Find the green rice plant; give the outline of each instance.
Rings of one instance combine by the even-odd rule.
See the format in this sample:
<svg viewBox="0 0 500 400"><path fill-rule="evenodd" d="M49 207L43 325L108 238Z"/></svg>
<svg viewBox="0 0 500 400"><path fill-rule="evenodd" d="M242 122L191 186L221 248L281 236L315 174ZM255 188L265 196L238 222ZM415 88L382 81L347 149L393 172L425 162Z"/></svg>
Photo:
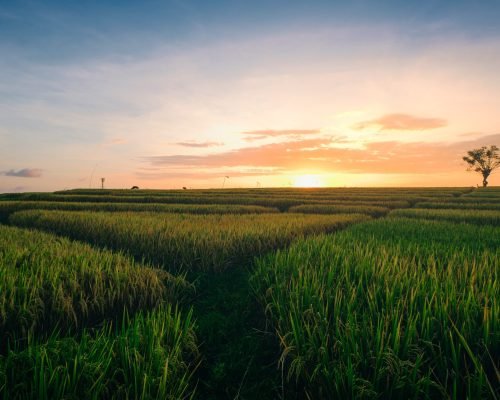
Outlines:
<svg viewBox="0 0 500 400"><path fill-rule="evenodd" d="M389 215L389 217L399 217L436 220L443 220L460 223L472 223L482 225L482 224L489 225L500 226L500 211L492 210L460 209L402 209L398 210L393 210Z"/></svg>
<svg viewBox="0 0 500 400"><path fill-rule="evenodd" d="M348 225L369 218L369 216L358 214L343 215L261 214L235 215L202 215L143 213L113 213L50 211L37 211L32 210L13 213L8 221L14 225L41 229L112 249L125 251L140 260L145 259L172 271L189 271L194 269L221 271L228 267L246 263L255 256L288 244L294 239L303 235L335 231Z"/></svg>
<svg viewBox="0 0 500 400"><path fill-rule="evenodd" d="M123 190L77 190L52 193L33 193L7 194L0 196L0 200L63 202L119 203L156 203L179 204L217 204L252 205L277 208L281 211L285 211L290 207L304 204L323 203L349 203L378 206L387 206L391 208L406 207L419 201L453 199L461 195L462 191L439 189L376 189L362 188L358 189L324 188L322 189L241 189L219 190L195 190L183 191L173 190L167 191L143 190L139 191Z"/></svg>
<svg viewBox="0 0 500 400"><path fill-rule="evenodd" d="M468 197L479 198L483 198L500 199L500 187L496 186L498 187L493 187L479 188L475 190L474 190L466 195Z"/></svg>
<svg viewBox="0 0 500 400"><path fill-rule="evenodd" d="M477 210L500 210L500 202L495 203L491 202L469 202L465 203L447 202L421 202L415 204L415 208L440 209L454 209Z"/></svg>
<svg viewBox="0 0 500 400"><path fill-rule="evenodd" d="M444 199L432 200L426 200L425 202L429 201L431 202L444 204L455 205L466 204L475 205L488 204L495 203L495 200L488 198L473 197L469 197L461 196L463 197L454 198L443 200Z"/></svg>
<svg viewBox="0 0 500 400"><path fill-rule="evenodd" d="M191 310L185 314L170 305L165 305L151 312L141 313L132 318L124 315L121 323L106 322L100 330L84 330L80 336L63 337L54 332L45 342L30 336L27 346L22 348L12 347L5 356L0 355L0 398L5 400L12 399L37 399L41 400L70 399L186 399L193 397L194 386L191 382L192 375L197 363L198 353Z"/></svg>
<svg viewBox="0 0 500 400"><path fill-rule="evenodd" d="M189 204L198 205L203 204L207 205L216 204L226 205L226 204L259 206L277 208L281 211L287 210L290 206L302 204L302 200L290 198L278 199L269 198L265 197L261 198L229 196L220 197L212 196L134 196L80 195L58 195L47 193L28 193L30 194L10 195L3 197L3 200L30 201L67 202L72 202L111 203L145 203L178 204Z"/></svg>
<svg viewBox="0 0 500 400"><path fill-rule="evenodd" d="M0 222L5 222L10 214L17 211L33 209L44 210L94 211L122 212L127 211L137 211L160 212L177 213L200 214L239 214L262 213L271 213L278 212L277 208L247 205L220 205L186 204L126 203L98 203L84 202L80 203L76 202L36 201L2 201L0 204Z"/></svg>
<svg viewBox="0 0 500 400"><path fill-rule="evenodd" d="M259 259L252 281L281 342L282 354L280 361L286 380L291 384L298 381L307 398L357 398L412 399L435 398L470 399L497 398L499 389L497 373L500 354L500 294L499 285L500 265L499 228L490 226L460 225L445 222L392 218L358 224L334 235L311 237L297 241L289 248Z"/></svg>
<svg viewBox="0 0 500 400"><path fill-rule="evenodd" d="M45 233L4 226L0 225L0 335L1 339L0 352L3 351L12 337L27 337L30 333L42 336L51 332L56 328L63 332L94 325L107 318L119 318L124 311L133 312L137 310L152 308L166 301L173 302L182 298L190 287L182 277L174 277L165 271L146 267L137 264L129 257L107 251L94 249L88 245L74 242Z"/></svg>
<svg viewBox="0 0 500 400"><path fill-rule="evenodd" d="M379 207L391 209L402 208L406 208L411 206L410 202L406 201L390 200L382 200L360 201L331 200L319 202L320 201L312 201L303 205L307 205L314 206L316 205L321 206L340 206L361 207L365 206L370 207Z"/></svg>
<svg viewBox="0 0 500 400"><path fill-rule="evenodd" d="M396 195L419 196L445 197L460 196L465 193L471 192L473 188L332 188L269 188L221 189L167 190L139 190L117 189L76 189L60 191L55 192L55 194L70 195L104 195L127 196L197 196L201 195L222 196L232 195L243 196L266 196L321 197L344 195L368 195L381 196Z"/></svg>
<svg viewBox="0 0 500 400"><path fill-rule="evenodd" d="M305 204L360 206L374 206L390 208L403 208L410 207L410 202L405 200L388 200L380 199L367 201L359 199L355 201L332 199L324 200L313 198L267 196L257 197L236 197L232 196L222 197L213 196L203 197L141 197L99 196L96 203L96 196L90 198L85 196L57 196L50 194L32 195L9 200L3 199L0 203L0 222L5 222L9 215L13 212L26 209L45 209L64 210L125 211L175 212L180 213L205 214L224 214L271 213L279 211L286 211L293 206Z"/></svg>
<svg viewBox="0 0 500 400"><path fill-rule="evenodd" d="M373 206L342 205L321 205L305 205L290 207L289 212L297 213L320 214L335 214L346 213L344 214L353 213L366 214L370 215L374 217L379 217L384 215L390 212L388 208Z"/></svg>

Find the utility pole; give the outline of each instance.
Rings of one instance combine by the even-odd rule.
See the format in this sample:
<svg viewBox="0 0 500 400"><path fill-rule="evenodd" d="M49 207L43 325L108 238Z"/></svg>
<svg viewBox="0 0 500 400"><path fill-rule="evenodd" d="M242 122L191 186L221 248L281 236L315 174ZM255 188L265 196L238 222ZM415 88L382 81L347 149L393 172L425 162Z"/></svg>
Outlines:
<svg viewBox="0 0 500 400"><path fill-rule="evenodd" d="M226 179L229 179L229 176L224 176L224 178L222 188L224 188Z"/></svg>
<svg viewBox="0 0 500 400"><path fill-rule="evenodd" d="M104 189L104 185L105 179L103 176L101 179L101 189Z"/></svg>

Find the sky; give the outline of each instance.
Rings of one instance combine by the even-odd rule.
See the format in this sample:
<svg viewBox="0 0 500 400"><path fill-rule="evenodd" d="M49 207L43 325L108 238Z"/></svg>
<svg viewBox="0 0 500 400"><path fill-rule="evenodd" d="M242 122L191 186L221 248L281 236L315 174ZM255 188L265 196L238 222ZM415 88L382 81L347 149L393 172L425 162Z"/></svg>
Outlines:
<svg viewBox="0 0 500 400"><path fill-rule="evenodd" d="M468 150L500 143L500 0L340 1L211 0L77 1L0 0L0 192L49 191L70 188L100 187L102 176L108 188L184 188L324 186L475 186L483 181L478 173L468 172L462 158ZM490 177L490 185L500 185L500 171Z"/></svg>

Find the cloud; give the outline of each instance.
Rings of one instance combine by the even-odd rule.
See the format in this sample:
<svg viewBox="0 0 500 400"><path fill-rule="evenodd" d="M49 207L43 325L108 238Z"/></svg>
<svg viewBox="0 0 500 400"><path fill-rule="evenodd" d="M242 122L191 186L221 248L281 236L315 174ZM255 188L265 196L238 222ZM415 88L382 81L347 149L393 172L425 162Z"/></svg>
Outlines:
<svg viewBox="0 0 500 400"><path fill-rule="evenodd" d="M175 145L187 147L196 148L204 148L222 146L225 144L221 142L201 142L191 141L187 141L185 142L179 142L175 143Z"/></svg>
<svg viewBox="0 0 500 400"><path fill-rule="evenodd" d="M329 138L319 138L304 140L297 140L252 147L247 147L225 152L206 155L174 155L146 157L143 159L155 167L183 168L198 170L203 168L207 170L229 168L244 171L250 168L273 168L278 170L291 171L299 169L303 170L358 173L438 173L462 169L461 157L467 150L486 144L500 142L500 133L470 140L453 143L440 143L418 142L407 143L395 141L376 142L366 143L363 148L336 147L336 142Z"/></svg>
<svg viewBox="0 0 500 400"><path fill-rule="evenodd" d="M15 171L17 170L12 169L8 171L3 172L4 177L5 176L15 177L32 178L38 178L42 176L42 170L40 169L32 169L26 168Z"/></svg>
<svg viewBox="0 0 500 400"><path fill-rule="evenodd" d="M305 135L310 135L317 134L321 131L317 129L298 129L276 130L268 129L264 130L246 131L241 133L247 136L243 139L250 142L251 141L265 139L271 137L280 137L278 136L299 138Z"/></svg>
<svg viewBox="0 0 500 400"><path fill-rule="evenodd" d="M247 147L225 152L206 155L174 155L146 157L147 161L151 162L152 165L159 166L171 165L205 167L230 167L245 166L268 167L286 167L293 166L297 160L297 153L300 153L331 144L331 139L327 138L315 138L317 139L300 140L269 144L255 147Z"/></svg>
<svg viewBox="0 0 500 400"><path fill-rule="evenodd" d="M178 179L192 180L201 179L214 179L221 178L225 176L230 176L230 178L248 177L267 176L286 173L286 170L274 168L273 169L263 168L254 168L238 170L226 169L222 171L205 170L188 172L182 171L173 172L164 170L159 168L155 171L140 171L136 172L136 178L143 180L155 180Z"/></svg>
<svg viewBox="0 0 500 400"><path fill-rule="evenodd" d="M377 127L381 130L398 130L417 131L434 129L447 126L447 121L443 119L418 117L406 114L388 114L377 119L361 122L355 125L353 129L360 130L372 127Z"/></svg>

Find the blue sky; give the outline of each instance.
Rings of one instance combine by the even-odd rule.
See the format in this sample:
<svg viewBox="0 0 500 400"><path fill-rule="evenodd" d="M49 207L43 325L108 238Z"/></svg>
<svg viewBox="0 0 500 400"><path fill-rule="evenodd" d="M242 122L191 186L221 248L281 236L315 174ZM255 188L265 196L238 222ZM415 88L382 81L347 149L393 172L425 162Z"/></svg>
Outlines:
<svg viewBox="0 0 500 400"><path fill-rule="evenodd" d="M143 187L217 187L220 177L230 174L233 186L251 186L256 180L270 186L283 186L303 175L315 175L324 185L358 185L475 184L477 178L464 172L458 156L467 146L497 144L499 131L500 1L181 1L0 1L0 142L0 191L45 190L94 185L89 179L92 170L107 177L110 186L127 187L136 184ZM443 154L439 163L431 159L407 165L395 156L379 154L385 142L397 147L409 160L417 155L419 146L430 154ZM380 126L380 121L401 121L410 124L401 130ZM244 132L268 132L256 141L249 141ZM286 151L298 151L295 163L286 162ZM427 129L426 120L441 119L445 123ZM353 128L367 121L379 121L360 129ZM314 141L302 132L315 131ZM433 170L434 180L429 181L429 170Z"/></svg>

